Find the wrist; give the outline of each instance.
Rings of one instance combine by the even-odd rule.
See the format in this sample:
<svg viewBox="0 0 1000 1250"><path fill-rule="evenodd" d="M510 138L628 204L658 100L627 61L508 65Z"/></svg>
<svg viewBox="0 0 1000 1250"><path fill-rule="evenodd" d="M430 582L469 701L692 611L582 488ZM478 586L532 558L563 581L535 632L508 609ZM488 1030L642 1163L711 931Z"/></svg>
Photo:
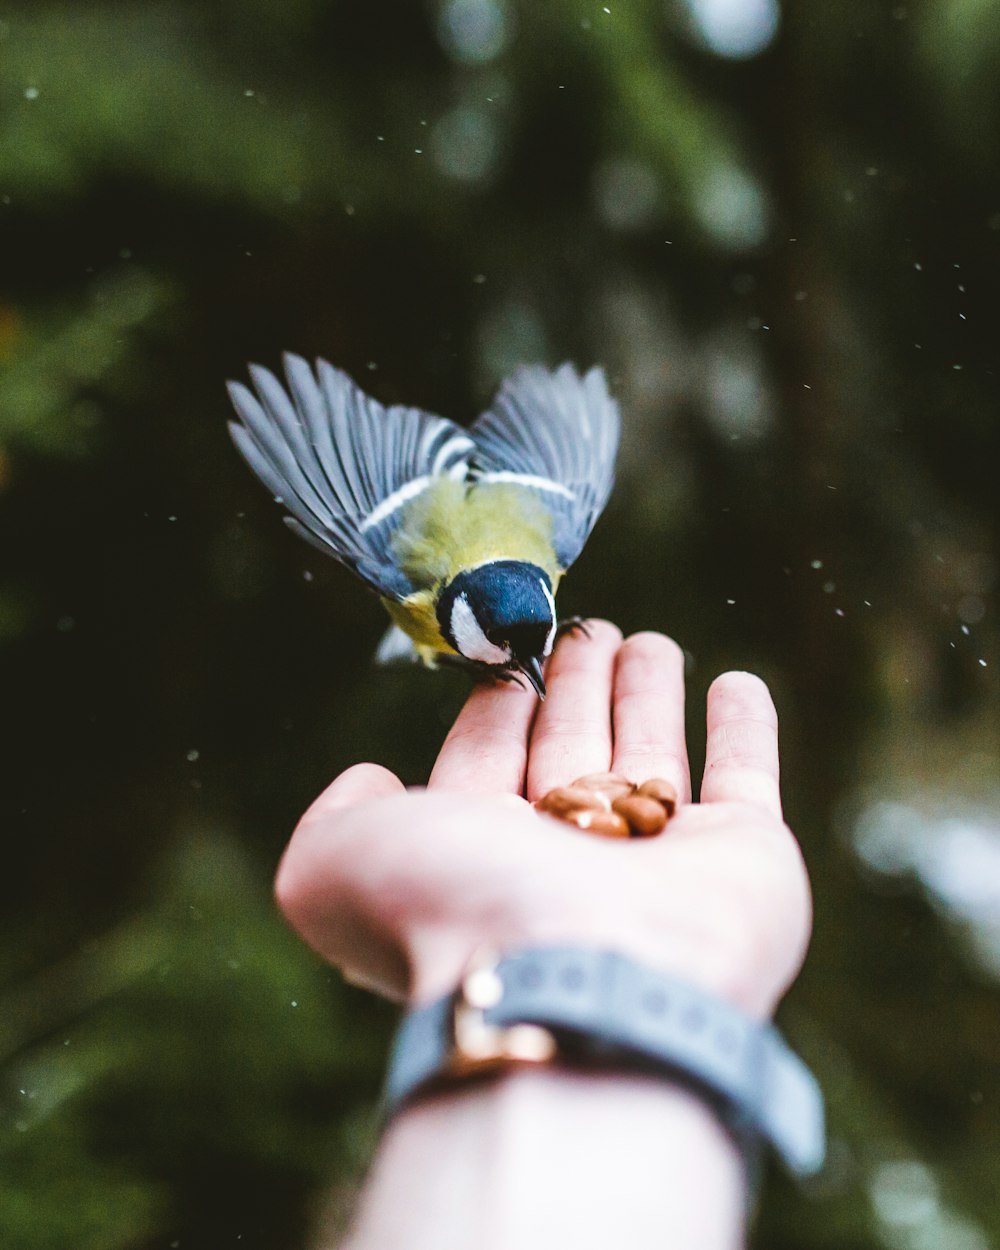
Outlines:
<svg viewBox="0 0 1000 1250"><path fill-rule="evenodd" d="M363 1200L350 1250L466 1250L469 1245L494 1244L534 1250L569 1244L580 1250L624 1244L638 1250L671 1242L721 1250L739 1246L745 1197L743 1171L738 1151L707 1104L680 1087L639 1076L549 1068L509 1071L495 1081L440 1093L407 1107L388 1129Z"/></svg>

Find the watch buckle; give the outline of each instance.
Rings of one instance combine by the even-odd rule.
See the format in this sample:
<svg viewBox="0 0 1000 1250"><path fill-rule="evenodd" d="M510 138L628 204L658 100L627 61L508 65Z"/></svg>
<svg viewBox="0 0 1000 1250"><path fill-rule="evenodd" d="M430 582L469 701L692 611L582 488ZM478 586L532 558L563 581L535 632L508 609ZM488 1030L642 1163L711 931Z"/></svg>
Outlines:
<svg viewBox="0 0 1000 1250"><path fill-rule="evenodd" d="M481 950L473 956L455 996L452 1021L453 1047L449 1069L454 1076L470 1076L516 1065L539 1065L551 1061L557 1053L557 1043L551 1032L543 1027L527 1023L504 1025L490 1024L484 1013L501 1001L505 989L497 970L501 958L493 951Z"/></svg>

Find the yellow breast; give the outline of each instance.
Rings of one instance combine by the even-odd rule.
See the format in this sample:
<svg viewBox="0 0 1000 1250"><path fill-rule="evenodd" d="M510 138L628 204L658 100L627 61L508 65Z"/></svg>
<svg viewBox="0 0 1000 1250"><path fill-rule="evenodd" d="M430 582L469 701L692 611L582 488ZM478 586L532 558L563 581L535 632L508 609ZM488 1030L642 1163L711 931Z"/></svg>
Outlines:
<svg viewBox="0 0 1000 1250"><path fill-rule="evenodd" d="M432 664L435 653L457 654L440 633L436 615L436 593L431 590L421 590L401 601L382 599L383 604L395 624L405 632L413 641L418 653L425 663Z"/></svg>

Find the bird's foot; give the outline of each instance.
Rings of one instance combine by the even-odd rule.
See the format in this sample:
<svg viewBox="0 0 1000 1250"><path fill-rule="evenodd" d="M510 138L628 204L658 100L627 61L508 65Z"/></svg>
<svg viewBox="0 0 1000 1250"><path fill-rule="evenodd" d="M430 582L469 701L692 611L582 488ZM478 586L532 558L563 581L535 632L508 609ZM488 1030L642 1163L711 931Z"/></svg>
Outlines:
<svg viewBox="0 0 1000 1250"><path fill-rule="evenodd" d="M559 640L564 634L573 633L579 631L588 641L592 635L586 618L576 615L561 619L557 623L555 638Z"/></svg>
<svg viewBox="0 0 1000 1250"><path fill-rule="evenodd" d="M465 673L479 681L497 680L507 682L514 682L526 688L518 672L503 669L479 662L457 654L443 653L435 657L436 663Z"/></svg>

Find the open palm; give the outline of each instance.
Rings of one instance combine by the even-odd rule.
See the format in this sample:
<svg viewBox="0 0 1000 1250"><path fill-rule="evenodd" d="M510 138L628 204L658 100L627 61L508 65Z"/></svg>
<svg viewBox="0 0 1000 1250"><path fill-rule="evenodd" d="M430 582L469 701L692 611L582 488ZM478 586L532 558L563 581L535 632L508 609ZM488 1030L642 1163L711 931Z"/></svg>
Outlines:
<svg viewBox="0 0 1000 1250"><path fill-rule="evenodd" d="M288 920L313 947L351 978L393 997L424 1001L453 988L476 949L568 944L616 949L691 980L758 1015L768 1016L802 963L810 927L809 887L796 841L781 819L776 716L767 688L756 676L734 672L718 677L708 693L706 765L699 802L692 804L684 725L683 655L678 646L660 634L642 633L626 639L607 622L590 622L589 633L564 636L547 668L549 696L541 706L533 693L507 683L475 688L443 745L426 789L406 790L396 776L375 764L360 764L342 773L303 816L282 861L275 887ZM530 804L553 787L609 768L636 782L663 776L676 786L681 802L664 835L648 840L602 840L535 812Z"/></svg>

